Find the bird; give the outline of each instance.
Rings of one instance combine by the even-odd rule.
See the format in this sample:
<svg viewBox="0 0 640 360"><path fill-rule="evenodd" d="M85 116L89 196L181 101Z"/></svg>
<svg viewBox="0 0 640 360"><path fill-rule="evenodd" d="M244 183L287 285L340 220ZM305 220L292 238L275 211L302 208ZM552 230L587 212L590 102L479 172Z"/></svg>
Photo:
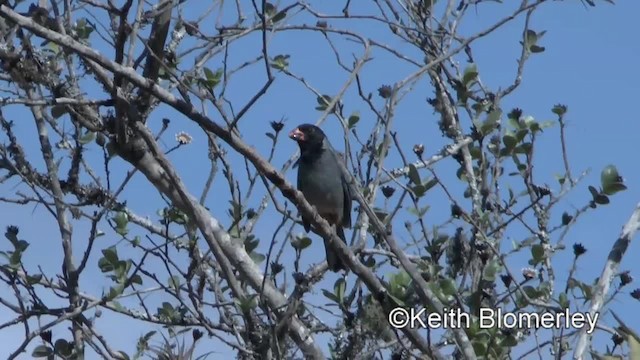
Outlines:
<svg viewBox="0 0 640 360"><path fill-rule="evenodd" d="M351 228L351 214L352 200L349 182L339 163L341 159L333 148L324 132L317 126L310 124L301 124L289 133L289 137L299 145L300 155L298 160L297 189L302 192L306 199L330 225L335 226L338 237L346 243L344 228ZM323 239L325 248L327 264L331 271L336 272L346 269L345 265L335 252L330 246L328 239ZM310 228L309 219L302 216L302 222L305 230L308 234Z"/></svg>

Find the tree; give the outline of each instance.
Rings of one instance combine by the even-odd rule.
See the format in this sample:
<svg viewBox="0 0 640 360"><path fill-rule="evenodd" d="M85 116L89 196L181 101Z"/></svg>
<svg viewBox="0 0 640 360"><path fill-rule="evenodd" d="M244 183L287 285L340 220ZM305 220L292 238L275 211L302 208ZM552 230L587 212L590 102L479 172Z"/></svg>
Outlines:
<svg viewBox="0 0 640 360"><path fill-rule="evenodd" d="M11 359L28 350L35 356L69 358L186 358L233 353L238 358L465 358L501 358L553 352L554 356L582 358L587 351L640 357L638 335L621 320L607 330L613 335L614 347L591 347L586 328L481 327L482 309L499 309L511 313L598 312L632 281L631 274L617 270L640 221L640 206L635 210L613 247L601 277L596 283L580 280L575 267L586 248L578 243L568 247L563 242L582 215L608 205L626 186L614 164L602 170L600 185L586 185L592 197L574 211L563 201L571 191L585 191L584 176L574 176L565 139L568 106L548 104L556 119L546 122L504 105L520 86L529 58L544 55L543 31L534 29L532 17L541 7L557 5L543 0L495 5L489 1L344 2L341 6L306 3L162 1L155 3L81 0L31 4L4 1L0 7L4 45L0 50L3 71L0 160L3 210L31 208L42 227L53 218L58 231L39 241L21 236L29 221L7 224L1 269L3 311L11 314L0 330L22 329L22 339L12 344ZM294 145L283 138L291 111L312 118L311 98L321 123L341 128L330 140L346 150L344 158L357 206L350 247L336 240L334 232L293 186L288 172L295 162ZM520 54L511 84L488 86L473 54L477 41L521 19ZM458 309L470 317L469 325L429 329L389 326L389 316L399 308L439 314ZM559 133L564 170L553 186L542 183L534 165L550 152L538 146L543 138ZM351 271L347 274L332 274L314 251L328 237ZM566 279L554 271L555 255L573 250L573 270ZM407 117L439 131L415 134L397 123ZM476 27L473 12L498 7L489 25ZM312 219L316 234L301 232L299 212ZM402 104L417 96L428 101L405 110ZM518 272L519 257L525 256L530 266ZM612 295L609 290L616 277L620 280ZM291 109L272 106L285 102ZM60 253L42 253L48 247Z"/></svg>

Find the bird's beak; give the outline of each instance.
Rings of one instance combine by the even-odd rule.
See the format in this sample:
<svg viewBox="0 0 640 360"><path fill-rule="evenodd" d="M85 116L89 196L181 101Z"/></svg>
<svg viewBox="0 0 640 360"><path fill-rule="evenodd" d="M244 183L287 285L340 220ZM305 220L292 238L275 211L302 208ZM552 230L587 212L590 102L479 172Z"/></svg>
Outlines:
<svg viewBox="0 0 640 360"><path fill-rule="evenodd" d="M305 141L305 134L298 128L295 129L289 133L289 137L294 140L297 141Z"/></svg>

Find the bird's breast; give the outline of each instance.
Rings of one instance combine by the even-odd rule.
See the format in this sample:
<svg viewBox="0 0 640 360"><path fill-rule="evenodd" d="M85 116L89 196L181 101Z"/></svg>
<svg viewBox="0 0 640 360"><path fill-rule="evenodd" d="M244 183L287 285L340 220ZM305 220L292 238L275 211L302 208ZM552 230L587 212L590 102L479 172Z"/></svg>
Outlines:
<svg viewBox="0 0 640 360"><path fill-rule="evenodd" d="M310 167L306 164L300 164L298 176L298 187L310 204L316 207L319 213L324 214L342 214L343 196L342 182L340 175L331 169Z"/></svg>

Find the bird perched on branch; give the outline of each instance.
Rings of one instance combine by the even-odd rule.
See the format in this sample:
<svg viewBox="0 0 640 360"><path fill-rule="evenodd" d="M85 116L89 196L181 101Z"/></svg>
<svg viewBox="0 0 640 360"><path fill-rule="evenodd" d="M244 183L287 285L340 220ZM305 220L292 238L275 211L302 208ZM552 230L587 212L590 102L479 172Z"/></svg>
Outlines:
<svg viewBox="0 0 640 360"><path fill-rule="evenodd" d="M336 228L336 232L339 238L346 243L343 227L351 228L351 209L352 199L348 181L339 163L340 159L324 133L319 127L309 124L302 124L289 133L289 137L297 142L301 152L298 164L298 170L297 187L304 195L307 201L316 208L320 216ZM330 247L328 239L324 239L326 258L329 269L335 272L346 268L334 250ZM302 216L302 222L307 233L310 229L309 220Z"/></svg>

